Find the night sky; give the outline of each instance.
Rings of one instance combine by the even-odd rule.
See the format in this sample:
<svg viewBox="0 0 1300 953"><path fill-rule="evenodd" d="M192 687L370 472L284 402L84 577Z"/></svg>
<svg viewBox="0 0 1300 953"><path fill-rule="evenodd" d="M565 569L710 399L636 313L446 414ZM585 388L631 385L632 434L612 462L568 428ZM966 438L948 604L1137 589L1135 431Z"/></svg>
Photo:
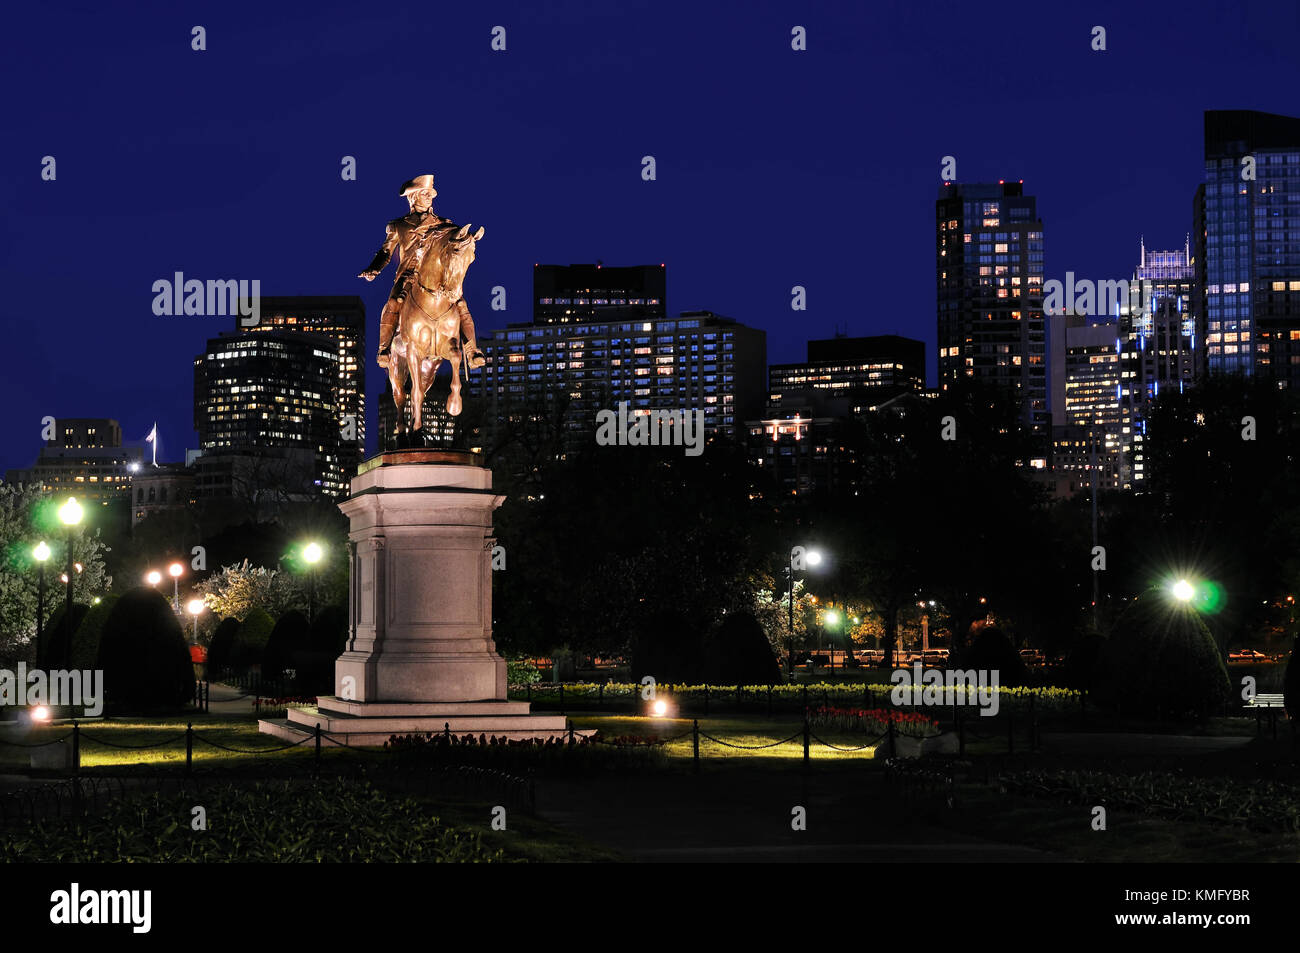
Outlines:
<svg viewBox="0 0 1300 953"><path fill-rule="evenodd" d="M481 332L528 319L533 263L667 264L669 313L705 307L767 330L770 362L801 360L808 337L895 332L925 339L931 381L935 371L934 208L941 156L955 155L959 181L1023 179L1045 223L1047 276L1129 277L1143 232L1149 248L1182 247L1201 170L1203 109L1245 108L1297 115L1297 4L1180 3L639 3L326 4L133 4L126 13L87 3L10 5L0 43L5 108L0 170L3 222L4 413L0 415L0 468L30 466L39 448L42 415L116 417L128 442L139 443L158 419L162 462L198 445L192 425L193 356L234 318L153 316L151 284L162 277L261 279L262 294L362 294L368 309L367 361L373 361L378 317L394 271L369 284L356 278L382 240L384 223L407 210L398 186L416 173L435 172L440 215L487 228L464 290ZM381 374L367 365L371 447ZM790 288L807 286L808 311L790 311ZM509 310L490 310L490 288L507 288ZM1107 52L1090 50L1092 26L1107 27ZM807 27L808 51L791 51L792 26ZM658 181L641 181L641 156L656 157ZM357 181L340 179L342 156L357 157ZM206 27L207 51L191 51L191 27ZM42 156L56 157L57 181L41 181ZM506 27L507 52L489 49L495 25Z"/></svg>

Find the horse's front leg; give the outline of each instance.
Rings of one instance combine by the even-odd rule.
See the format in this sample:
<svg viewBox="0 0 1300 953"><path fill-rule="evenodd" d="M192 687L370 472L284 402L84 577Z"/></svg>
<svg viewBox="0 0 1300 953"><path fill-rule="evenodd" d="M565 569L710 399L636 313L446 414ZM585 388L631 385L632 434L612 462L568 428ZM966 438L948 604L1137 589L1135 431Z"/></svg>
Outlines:
<svg viewBox="0 0 1300 953"><path fill-rule="evenodd" d="M451 377L451 390L446 405L447 412L453 416L457 416L462 412L463 406L461 395L461 351L455 348L450 358L452 368Z"/></svg>
<svg viewBox="0 0 1300 953"><path fill-rule="evenodd" d="M417 354L411 353L415 349L408 349L409 356L408 363L410 375L410 386L412 429L418 433L422 430L423 395L428 386L423 370L423 359Z"/></svg>

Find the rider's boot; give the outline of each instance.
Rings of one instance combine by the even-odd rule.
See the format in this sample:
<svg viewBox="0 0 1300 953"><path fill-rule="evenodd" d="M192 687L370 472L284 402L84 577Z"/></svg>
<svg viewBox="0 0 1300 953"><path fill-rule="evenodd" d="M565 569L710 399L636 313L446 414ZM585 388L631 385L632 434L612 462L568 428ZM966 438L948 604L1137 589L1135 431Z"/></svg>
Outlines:
<svg viewBox="0 0 1300 953"><path fill-rule="evenodd" d="M377 362L380 367L388 368L391 345L401 308L401 302L390 299L386 304L381 316L380 327L380 341Z"/></svg>

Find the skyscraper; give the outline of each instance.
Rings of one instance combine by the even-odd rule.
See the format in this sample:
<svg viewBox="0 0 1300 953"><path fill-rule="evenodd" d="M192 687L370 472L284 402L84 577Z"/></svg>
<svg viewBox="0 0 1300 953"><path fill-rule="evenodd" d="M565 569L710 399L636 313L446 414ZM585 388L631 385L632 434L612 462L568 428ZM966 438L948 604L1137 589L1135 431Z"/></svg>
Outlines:
<svg viewBox="0 0 1300 953"><path fill-rule="evenodd" d="M195 493L199 499L224 494L212 485L234 479L236 473L246 488L226 488L249 498L260 498L267 491L283 489L283 499L298 498L302 492L334 497L346 494L349 478L334 399L339 378L339 357L335 340L328 335L250 328L238 333L226 333L208 341L205 352L195 358L194 420L203 456L195 463L197 474ZM243 458L243 462L212 469L213 458Z"/></svg>
<svg viewBox="0 0 1300 953"><path fill-rule="evenodd" d="M864 337L840 337L808 341L806 363L773 365L769 369L769 400L775 400L792 391L813 390L854 398L870 395L871 402L878 402L903 391L919 392L924 389L925 371L924 342L895 335L880 335Z"/></svg>
<svg viewBox="0 0 1300 953"><path fill-rule="evenodd" d="M1049 411L1043 295L1044 256L1043 229L1033 196L1025 196L1020 182L1000 182L996 184L945 183L936 204L936 269L938 300L938 386L944 391L963 375L989 382L1016 396L1021 406L1021 422L1045 456L1051 436Z"/></svg>
<svg viewBox="0 0 1300 953"><path fill-rule="evenodd" d="M260 324L249 328L239 327L239 332L298 332L325 335L334 340L338 358L337 372L331 390L339 434L339 459L346 478L351 479L364 456L366 431L365 378L365 306L359 296L262 296L260 300Z"/></svg>
<svg viewBox="0 0 1300 953"><path fill-rule="evenodd" d="M534 269L534 324L566 324L590 322L610 322L654 320L666 316L666 281L664 265L609 267L600 264L538 265Z"/></svg>
<svg viewBox="0 0 1300 953"><path fill-rule="evenodd" d="M1204 116L1205 183L1196 193L1196 260L1202 275L1208 369L1212 373L1266 374L1281 387L1300 387L1300 119L1249 110L1207 111Z"/></svg>

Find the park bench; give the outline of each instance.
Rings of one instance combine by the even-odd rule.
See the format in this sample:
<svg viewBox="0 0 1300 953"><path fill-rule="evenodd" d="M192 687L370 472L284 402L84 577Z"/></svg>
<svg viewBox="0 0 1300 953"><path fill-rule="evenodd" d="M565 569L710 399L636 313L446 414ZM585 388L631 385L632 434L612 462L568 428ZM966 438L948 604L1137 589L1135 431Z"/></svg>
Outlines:
<svg viewBox="0 0 1300 953"><path fill-rule="evenodd" d="M1257 734L1262 733L1261 719L1264 712L1268 711L1272 736L1276 740L1277 730L1277 719L1278 711L1285 709L1284 696L1280 693L1260 693L1250 700L1247 707L1254 709L1256 713L1257 727Z"/></svg>

